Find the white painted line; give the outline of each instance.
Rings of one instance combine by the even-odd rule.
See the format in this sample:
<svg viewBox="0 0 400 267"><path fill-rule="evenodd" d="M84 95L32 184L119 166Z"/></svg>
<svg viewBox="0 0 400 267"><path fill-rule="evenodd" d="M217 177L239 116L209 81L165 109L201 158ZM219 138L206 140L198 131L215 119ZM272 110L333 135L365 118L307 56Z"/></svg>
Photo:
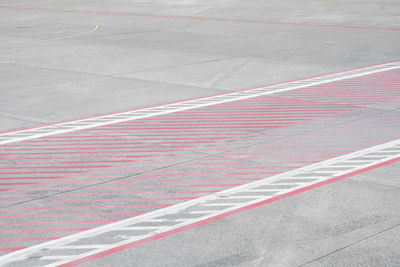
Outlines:
<svg viewBox="0 0 400 267"><path fill-rule="evenodd" d="M303 88L353 78L400 68L400 62L394 62L348 71L318 77L280 84L220 95L191 100L154 107L124 112L108 115L85 119L28 129L0 134L0 145L5 144L44 137L87 129L123 122L141 119L204 107L219 104L246 99Z"/></svg>
<svg viewBox="0 0 400 267"><path fill-rule="evenodd" d="M60 247L56 247L52 248L53 250L60 249L72 249L70 250L75 249L73 250L78 249L97 249L101 247L100 245L82 245L80 246L73 246L69 247L69 246ZM104 245L106 246L103 246L103 248L107 248L108 246Z"/></svg>
<svg viewBox="0 0 400 267"><path fill-rule="evenodd" d="M396 159L400 158L400 150L395 154L383 156L379 159L370 159L361 165L357 162L352 166L353 159L394 148L400 145L400 139L372 147L311 165L240 186L185 202L149 213L106 225L27 248L0 257L0 262L5 264L20 261L25 265L29 266L29 259L47 258L54 255L54 250L81 248L87 246L83 244L88 240L96 240L99 245L91 245L92 250L75 255L53 256L56 261L46 266L56 266L76 260L141 240L207 219L285 194L338 177L381 164ZM123 240L112 244L102 244L101 235L107 233L111 235L115 232L130 231L137 225L157 221L161 224L150 229L148 234L142 234L135 236L127 234ZM278 190L272 194L264 195L260 194L249 197L242 197L243 201L239 202L234 201L242 198L237 195L244 192L259 192L260 188L284 183L290 187ZM320 169L334 166L345 163L352 167L350 170L339 170L333 171L328 175L317 176ZM227 200L230 204L224 209L203 211L204 207L220 202L223 207ZM301 175L311 175L314 181L301 182ZM197 207L202 212L195 212ZM286 182L291 179L294 182Z"/></svg>

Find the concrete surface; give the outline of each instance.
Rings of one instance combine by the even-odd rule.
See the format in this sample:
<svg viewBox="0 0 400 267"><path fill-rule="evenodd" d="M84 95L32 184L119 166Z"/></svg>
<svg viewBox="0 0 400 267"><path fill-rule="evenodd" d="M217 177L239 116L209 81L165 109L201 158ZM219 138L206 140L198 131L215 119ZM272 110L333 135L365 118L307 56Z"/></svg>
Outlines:
<svg viewBox="0 0 400 267"><path fill-rule="evenodd" d="M400 28L398 1L300 1L288 0L276 2L272 1L121 1L110 0L105 1L52 1L2 1L0 24L0 62L2 87L0 98L1 131L3 131L141 107L222 92L254 87L380 63L399 60L399 31L391 30ZM331 27L321 27L317 25L351 26L383 29L367 29ZM286 23L312 24L317 26L290 25ZM197 20L192 17L209 18L204 20ZM88 34L97 24L98 29Z"/></svg>
<svg viewBox="0 0 400 267"><path fill-rule="evenodd" d="M400 60L400 5L399 1L323 0L296 1L180 0L130 1L126 0L48 1L5 0L0 3L0 132L165 103L260 86L376 64ZM91 262L87 266L270 266L400 266L399 221L399 164L397 163L243 213L188 231ZM313 136L326 137L324 145L308 152L314 156L326 151L338 151L353 147L364 140L371 142L399 138L399 101L377 103L350 113L297 126L296 133L308 132L295 138L287 137L274 145L282 147L282 160L288 160L291 153L299 154L304 150L303 146L313 140ZM152 168L169 163L167 158L137 166ZM271 141L276 133L270 132L255 141ZM229 156L233 166L245 160L239 156ZM351 133L357 127L359 135L349 136L341 133ZM294 143L293 149L284 149L286 142ZM275 157L265 156L255 166ZM334 124L338 126L321 130L325 126ZM251 148L243 152L252 153L257 151Z"/></svg>
<svg viewBox="0 0 400 267"><path fill-rule="evenodd" d="M251 210L193 229L102 258L81 266L111 266L117 264L121 266L228 266L356 266L400 266L399 217L399 180L400 164L396 164L378 169L292 197Z"/></svg>

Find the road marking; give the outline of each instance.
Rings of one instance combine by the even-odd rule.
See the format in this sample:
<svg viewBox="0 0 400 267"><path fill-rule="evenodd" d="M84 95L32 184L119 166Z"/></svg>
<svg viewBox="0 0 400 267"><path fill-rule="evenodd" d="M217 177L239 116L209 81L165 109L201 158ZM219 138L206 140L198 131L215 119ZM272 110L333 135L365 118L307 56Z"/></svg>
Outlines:
<svg viewBox="0 0 400 267"><path fill-rule="evenodd" d="M161 152L159 145L168 144L172 144L174 149L183 147L187 148L186 143L189 142L185 139L184 144L175 138L177 134L182 135L182 130L186 132L184 134L185 138L198 132L210 134L209 126L212 125L213 131L219 134L225 134L229 133L234 135L243 133L238 131L243 131L250 126L255 129L266 129L273 125L278 121L288 123L291 121L293 114L301 114L306 117L313 115L319 115L336 114L341 111L357 109L374 104L394 99L399 97L398 86L399 82L398 75L399 68L385 72L379 72L373 75L356 78L319 86L311 86L310 88L288 91L283 94L257 97L251 97L247 99L236 102L228 101L231 99L221 99L229 102L222 105L217 105L206 107L196 110L186 111L182 113L173 113L166 116L157 117L146 120L138 120L91 129L92 131L85 131L82 136L78 131L76 134L55 136L38 140L16 144L3 145L1 150L4 150L3 156L7 163L2 169L0 173L8 180L24 181L27 178L42 179L42 177L31 176L31 174L38 174L46 173L47 177L43 177L44 181L36 186L28 186L28 188L20 188L21 182L17 187L13 186L17 183L3 183L9 195L2 195L9 200L13 200L10 198L28 196L32 190L52 191L57 187L52 184L56 184L55 180L46 180L60 174L59 165L51 167L48 162L43 162L39 160L62 159L66 160L68 172L74 171L73 168L80 167L76 172L81 173L86 165L82 161L72 162L76 158L81 158L84 154L86 159L94 153L107 153L94 157L101 159L109 157L115 158L126 157L125 148L132 149L140 149L128 152L138 152L142 153L157 152ZM381 160L388 156L393 156L399 152L397 148L390 148L375 154L356 158L348 162L319 169L311 175L302 173L296 178L291 177L281 180L277 183L242 191L232 198L204 204L200 207L192 207L189 214L186 214L182 217L176 217L178 214L171 214L176 218L163 218L169 225L162 224L162 219L158 218L145 225L129 225L118 230L119 232L114 231L105 233L107 239L113 243L117 243L126 239L126 237L134 236L138 237L137 232L142 229L142 237L150 233L155 234L125 245L131 247L135 244L146 242L157 239L163 236L180 231L185 228L201 224L205 221L226 216L224 213L202 220L202 216L227 209L235 206L235 203L246 204L246 201L254 200L262 196L273 197L264 201L239 208L239 209L247 209L255 205L260 205L266 201L272 201L280 199L288 194L278 195L282 190L290 188L294 185L298 185L314 181L313 178L316 174L323 177L329 176L334 171L352 171L348 165L355 166L365 166L365 160ZM178 180L169 179L181 176L183 177L193 175L192 171L173 170L171 173L162 173L148 174L138 177L139 181L151 177L167 178L162 181L163 193L167 191L165 188L169 186L165 182L168 178L168 184L172 181L172 188L176 185L181 186L174 191L177 195L186 194L193 196L200 194L212 194L222 190L213 186L237 186L244 183L239 181L223 179L215 182L210 179L199 181L195 181L191 179L190 183L184 185ZM149 184L150 187L139 187L133 183L121 184L122 181L115 182L107 181L112 183L111 186L94 186L85 193L64 194L65 197L75 195L97 197L104 195L104 190L115 189L121 189L132 190L136 193L142 195L149 195L154 192L151 188L162 188L157 184ZM318 158L309 158L314 161L340 154L348 153L353 150L359 150L376 144L377 141L384 142L399 138L393 130L393 127L389 127L389 137L383 132L381 132L379 138L369 138L360 143L354 139L355 144L350 147L344 143L346 149L342 148L338 151L330 151L329 154L323 153L325 155ZM19 222L14 220L20 218L22 223L28 217L43 219L50 216L51 218L61 217L58 212L49 214L45 211L43 212L34 205L29 205L29 208L24 208L26 214L18 214L12 213L8 215L1 215L7 220L12 223ZM224 174L226 178L237 177L254 177L255 174L258 179L252 179L251 181L264 179L268 175L277 174L277 170L255 170L248 170L240 171L233 169ZM126 143L126 139L122 139L118 143L118 138L113 134L111 138L104 140L105 135L109 135L110 132L118 133L119 131L123 132L121 136L134 136L146 142L150 140L163 140L163 142L157 142L151 145L152 149L148 147L144 147L140 140L134 140L135 142ZM190 166L200 168L207 165L212 165L216 167L228 166L232 161L228 164L224 165L226 159L221 158L221 161L212 158L206 160L202 159L197 163ZM276 149L286 149L288 144L275 144L252 152L265 156L266 149L270 156L276 152ZM33 266L40 263L43 265L49 263L39 259L51 259L45 256L55 256L59 253L49 255L40 253L32 255L36 261L28 260L30 262L21 265ZM140 208L139 210L129 209L130 213L113 213L107 215L114 216L122 216L125 218L141 215L145 214ZM316 143L321 134L313 134L303 141L309 141L302 144L308 147L317 147ZM355 130L363 132L362 127L366 126L370 127L370 123L363 122L353 129L349 131L339 131L342 136L352 135ZM180 223L184 220L192 219L194 223L177 228L170 229L160 226L172 226ZM392 123L397 126L397 117L393 112L386 121L378 121L388 126ZM81 248L88 244L82 243L59 247L66 254L70 254L71 245ZM76 215L87 216L100 215L106 213L94 213L87 212L83 213L63 214L69 217ZM109 253L114 250L120 250L120 247L109 249L87 257L99 257L97 256ZM96 165L90 165L87 170L101 166L105 167L115 163L96 162ZM72 174L71 177L83 179L87 177L94 178L105 178L104 175L85 176ZM255 92L247 92L255 89L241 91L239 97L246 96L252 96ZM94 242L98 243L105 243L103 238L88 239L90 245ZM68 188L69 180L58 183L63 186L56 188L61 190ZM22 249L24 244L17 244L11 247L3 248L9 251L12 249ZM128 172L138 172L137 167L142 166L139 162L137 165L132 165ZM251 159L253 153L235 153L248 159ZM101 150L94 150L92 145L87 148L89 139L96 143L95 148L101 148ZM107 179L114 178L119 175L120 171L116 174L112 170L108 175ZM289 158L296 161L303 161L302 153L296 153L296 159ZM366 72L365 67L357 72L353 71L352 75L358 75ZM165 135L174 136L174 140L164 140ZM77 203L76 208L83 209L86 204L81 204ZM341 103L340 108L336 105L330 105L332 101ZM66 229L71 227L67 224L57 228L61 229ZM307 187L290 192L291 195L300 190L308 190ZM248 123L238 123L238 116ZM71 232L58 234L58 238L63 237ZM60 152L60 145L69 151L64 152ZM288 87L284 84L279 84L284 86L272 89L284 89ZM179 158L178 154L167 155L172 158L175 157ZM225 123L226 119L233 117L229 124ZM18 174L18 177L8 177L9 174ZM316 99L322 99L316 104L311 101ZM350 72L346 72L341 75L346 78ZM28 234L22 238L34 237L34 235ZM392 69L385 64L384 69ZM68 178L69 174L65 174L63 178ZM53 208L57 205L51 206L42 208ZM257 90L255 94L264 93ZM302 99L307 99L307 102L299 101ZM30 155L43 155L47 155L38 157ZM75 144L79 145L70 147L70 144ZM147 155L154 158L155 154ZM209 121L211 115L212 117L211 125ZM32 212L26 211L32 207ZM189 106L185 101L184 107ZM25 162L26 159L35 161ZM104 172L96 170L98 174ZM265 164L260 163L258 168ZM228 212L237 212L238 209L235 210ZM373 69L373 74L378 69ZM51 155L57 155L54 159ZM73 166L72 163L80 163ZM311 184L315 187L319 184ZM304 85L304 79L303 82L298 84ZM313 81L314 82L321 82L321 80ZM58 156L62 154L66 154L61 157ZM322 142L329 142L328 139ZM31 169L34 163L34 170ZM132 171L132 166L136 167ZM131 211L141 211L140 213ZM48 227L43 227L43 229L48 229ZM103 244L103 248L108 244ZM51 261L56 261L53 257ZM313 163L308 161L306 164ZM215 128L216 124L220 126ZM68 154L77 154L72 156ZM284 168L286 171L290 168ZM203 100L200 104L204 104ZM156 111L160 111L159 107ZM296 121L300 118L296 117ZM158 138L161 134L162 138ZM58 144L61 140L62 144ZM200 186L205 188L197 188ZM75 261L71 257L70 260ZM134 144L139 146L132 146ZM345 150L349 152L342 152ZM156 228L158 231L154 232ZM194 219L200 219L200 221Z"/></svg>
<svg viewBox="0 0 400 267"><path fill-rule="evenodd" d="M25 265L30 266L29 262L33 260L51 260L52 262L46 266L73 266L151 241L179 232L256 207L326 184L375 168L399 161L400 157L400 139L348 154L264 179L239 186L148 213L75 234L10 253L0 258L0 262L4 264L18 261ZM115 237L115 243L100 244L106 235ZM86 249L79 254L79 249ZM64 253L69 251L74 251L74 253ZM93 244L95 239L98 244Z"/></svg>
<svg viewBox="0 0 400 267"><path fill-rule="evenodd" d="M94 28L88 31L81 33L70 35L62 37L46 40L44 41L56 41L68 39L74 38L86 35L91 33L99 29L99 25L96 25Z"/></svg>
<svg viewBox="0 0 400 267"><path fill-rule="evenodd" d="M49 136L71 132L107 125L136 120L188 110L246 99L253 98L260 96L289 91L301 88L324 84L386 71L400 68L400 62L393 62L384 64L376 65L358 69L327 75L285 83L278 84L257 88L228 93L169 104L117 113L90 118L83 119L27 129L8 132L0 134L0 145Z"/></svg>
<svg viewBox="0 0 400 267"><path fill-rule="evenodd" d="M50 42L63 40L68 39L70 39L86 35L94 32L99 29L100 26L99 25L95 25L95 27L88 31L80 33L64 36L59 37L51 39L41 40L24 43L20 44L16 43L13 44L17 46L9 47L7 48L20 48L28 46L37 45L44 43ZM1 62L4 63L13 63L11 62Z"/></svg>
<svg viewBox="0 0 400 267"><path fill-rule="evenodd" d="M335 28L350 29L375 30L400 31L400 28L388 28L370 27L358 26L338 25L316 24L306 23L284 22L262 21L239 19L210 18L204 17L197 17L165 15L136 14L130 13L118 13L95 11L64 10L41 8L15 7L7 6L0 6L0 9L18 10L35 11L49 12L58 13L70 13L81 14L94 15L113 16L136 17L156 18L165 19L188 20L203 21L222 22L245 23L259 24L278 25L313 27Z"/></svg>

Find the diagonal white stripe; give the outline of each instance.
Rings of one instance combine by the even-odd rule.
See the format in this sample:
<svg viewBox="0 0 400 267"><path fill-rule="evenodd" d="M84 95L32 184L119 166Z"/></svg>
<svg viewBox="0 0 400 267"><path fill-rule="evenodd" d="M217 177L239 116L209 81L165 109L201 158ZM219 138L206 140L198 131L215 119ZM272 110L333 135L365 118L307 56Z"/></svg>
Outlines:
<svg viewBox="0 0 400 267"><path fill-rule="evenodd" d="M5 144L28 140L87 129L123 122L135 120L157 116L214 105L246 99L303 88L358 77L400 68L400 62L390 63L367 67L359 69L297 81L275 85L252 89L237 92L191 100L149 108L147 108L91 118L45 126L35 128L0 134L0 145Z"/></svg>
<svg viewBox="0 0 400 267"><path fill-rule="evenodd" d="M152 212L120 221L44 243L5 255L0 258L0 262L4 264L24 260L30 257L46 259L50 259L45 253L71 249L78 249L85 245L78 242L90 239L96 239L101 240L100 235L117 231L128 231L135 229L135 225L152 222L158 222L159 226L149 228L151 233L132 236L127 235L122 241L111 244L105 244L91 245L92 250L80 254L61 256L51 256L58 261L45 266L55 266L127 244L166 232L210 218L257 203L325 181L395 159L400 158L400 139L317 163L308 166L229 189ZM398 152L375 159L367 160L361 165L356 159L392 149ZM341 165L352 167L346 170L333 170L327 175L319 175L321 169ZM273 187L282 184L289 185L270 194L251 194L257 193L269 186ZM195 211L196 208L212 206L220 201L222 208L218 210L205 210L201 212ZM313 180L301 182L307 176ZM242 198L243 202L228 201ZM197 217L191 219L189 215L196 215ZM246 197L240 195L244 193ZM172 226L171 222L176 222ZM352 161L356 164L351 165Z"/></svg>

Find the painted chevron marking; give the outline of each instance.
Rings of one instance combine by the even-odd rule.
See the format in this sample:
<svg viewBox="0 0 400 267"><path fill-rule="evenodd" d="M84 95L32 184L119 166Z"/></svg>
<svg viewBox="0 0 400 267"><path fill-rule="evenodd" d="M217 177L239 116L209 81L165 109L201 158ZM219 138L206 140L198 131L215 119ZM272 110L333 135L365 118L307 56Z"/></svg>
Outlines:
<svg viewBox="0 0 400 267"><path fill-rule="evenodd" d="M296 89L318 85L371 74L400 68L400 62L393 62L343 72L306 79L291 82L244 90L236 92L174 103L147 108L122 112L101 116L37 127L33 128L7 132L0 134L0 145L22 141L36 139L42 137L71 132L124 122L146 118L188 110L251 98L259 96L294 90Z"/></svg>
<svg viewBox="0 0 400 267"><path fill-rule="evenodd" d="M5 263L17 262L30 267L30 260L47 260L52 261L47 266L73 266L148 242L216 220L236 213L245 210L256 207L332 182L378 167L395 162L400 160L400 139L365 149L284 173L202 197L191 200L172 206L82 232L23 249L0 257L0 262ZM101 236L107 235L118 236L115 243L100 244L94 244L93 240L101 240ZM83 253L65 254L66 251L79 251L80 248Z"/></svg>

